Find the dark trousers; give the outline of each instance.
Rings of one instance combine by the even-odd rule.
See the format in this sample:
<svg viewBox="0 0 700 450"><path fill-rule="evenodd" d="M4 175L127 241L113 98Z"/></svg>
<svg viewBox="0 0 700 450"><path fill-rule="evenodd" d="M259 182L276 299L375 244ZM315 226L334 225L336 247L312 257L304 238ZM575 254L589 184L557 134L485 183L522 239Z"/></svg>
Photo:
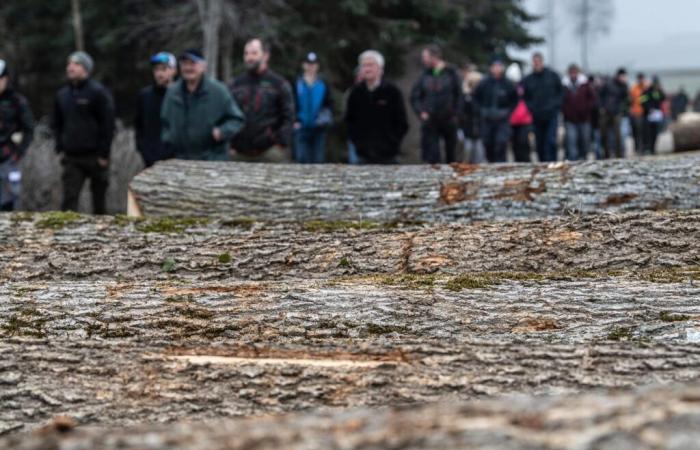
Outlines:
<svg viewBox="0 0 700 450"><path fill-rule="evenodd" d="M425 163L432 164L438 164L441 162L440 141L444 140L446 161L447 165L456 161L457 133L457 125L455 120L436 121L429 120L422 125L422 158Z"/></svg>
<svg viewBox="0 0 700 450"><path fill-rule="evenodd" d="M109 176L109 170L103 168L99 165L97 156L73 156L65 155L62 161L63 169L62 181L63 183L63 192L62 211L78 211L80 194L86 179L90 179L90 184L94 213L102 215L106 213L106 194L108 186Z"/></svg>
<svg viewBox="0 0 700 450"><path fill-rule="evenodd" d="M508 119L500 121L483 120L481 128L481 135L487 159L489 163L493 163L506 162L506 155L507 147L511 132L511 128Z"/></svg>
<svg viewBox="0 0 700 450"><path fill-rule="evenodd" d="M601 115L601 136L603 143L605 158L623 158L625 155L624 142L622 136L621 124L622 120L621 115L605 113Z"/></svg>
<svg viewBox="0 0 700 450"><path fill-rule="evenodd" d="M533 123L533 126L535 134L536 145L538 156L540 162L557 162L557 140L558 118L556 116L549 120L538 120Z"/></svg>
<svg viewBox="0 0 700 450"><path fill-rule="evenodd" d="M513 150L515 161L521 163L527 163L531 162L531 149L529 137L531 126L529 125L512 126L512 138L511 143Z"/></svg>
<svg viewBox="0 0 700 450"><path fill-rule="evenodd" d="M645 147L644 152L652 155L655 154L656 149L656 145L661 129L663 125L661 122L654 122L645 120L645 128L644 126L646 136L645 141Z"/></svg>
<svg viewBox="0 0 700 450"><path fill-rule="evenodd" d="M647 138L646 121L643 116L631 116L631 123L635 147L635 153L642 154L647 148Z"/></svg>

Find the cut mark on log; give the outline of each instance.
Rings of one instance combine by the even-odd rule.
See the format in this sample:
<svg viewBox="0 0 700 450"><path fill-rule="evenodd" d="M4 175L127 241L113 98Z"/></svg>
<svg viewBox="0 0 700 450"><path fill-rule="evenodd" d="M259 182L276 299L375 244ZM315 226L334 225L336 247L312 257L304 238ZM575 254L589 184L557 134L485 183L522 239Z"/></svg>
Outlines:
<svg viewBox="0 0 700 450"><path fill-rule="evenodd" d="M603 204L603 206L609 206L620 205L631 202L638 197L638 194L626 193L624 194L616 194L610 195L607 199Z"/></svg>
<svg viewBox="0 0 700 450"><path fill-rule="evenodd" d="M523 320L515 327L512 330L513 333L526 333L537 332L552 331L557 330L561 328L553 319L541 318L529 318Z"/></svg>
<svg viewBox="0 0 700 450"><path fill-rule="evenodd" d="M464 176L473 173L479 169L479 165L474 164L462 163L453 163L449 165L455 172L459 176Z"/></svg>
<svg viewBox="0 0 700 450"><path fill-rule="evenodd" d="M478 184L471 182L449 182L451 183L442 184L440 190L440 202L447 205L451 205L465 201L476 199L478 191Z"/></svg>
<svg viewBox="0 0 700 450"><path fill-rule="evenodd" d="M522 202L531 202L535 200L533 194L538 194L546 192L546 184L544 180L539 181L538 185L534 187L532 185L532 180L506 180L502 189L499 193L494 196L494 199L500 200L509 199Z"/></svg>
<svg viewBox="0 0 700 450"><path fill-rule="evenodd" d="M246 297L261 293L263 291L263 287L256 283L248 283L244 284L231 286L216 286L194 287L183 288L181 287L170 287L164 288L160 291L165 295L172 296L182 296L203 294L210 293L230 293Z"/></svg>
<svg viewBox="0 0 700 450"><path fill-rule="evenodd" d="M282 366L293 365L324 368L345 368L349 367L360 368L375 368L387 364L385 361L366 361L352 360L330 359L292 359L270 358L252 358L230 357L207 355L183 355L181 356L168 356L167 359L182 361L194 365L245 365L250 364L270 366Z"/></svg>

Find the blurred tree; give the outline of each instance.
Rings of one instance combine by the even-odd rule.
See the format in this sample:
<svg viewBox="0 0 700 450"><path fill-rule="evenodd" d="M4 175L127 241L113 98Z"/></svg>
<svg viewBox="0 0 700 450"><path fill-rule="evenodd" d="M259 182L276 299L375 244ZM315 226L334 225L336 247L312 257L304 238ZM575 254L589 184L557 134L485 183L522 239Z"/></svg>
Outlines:
<svg viewBox="0 0 700 450"><path fill-rule="evenodd" d="M255 34L269 40L273 49L273 68L291 78L297 74L300 61L307 52L316 51L322 59L326 76L334 86L344 89L351 84L358 54L369 47L382 51L387 56L389 76L401 76L406 56L415 45L436 41L444 46L449 57L456 62L468 59L475 63L484 63L494 51L505 54L510 47L525 47L540 41L527 32L528 24L537 19L527 13L519 0L151 0L91 0L80 4L85 48L96 60L95 76L114 92L119 116L128 119L133 112L133 105L138 88L150 81L149 55L165 49L176 53L193 46L203 47L209 58L211 71L226 81L241 69L243 42ZM54 94L64 79L65 58L75 47L71 0L6 0L0 3L0 50L10 62L38 116L50 112Z"/></svg>
<svg viewBox="0 0 700 450"><path fill-rule="evenodd" d="M569 12L574 21L574 36L579 38L581 43L581 62L584 70L589 70L589 50L590 46L595 39L610 32L614 15L614 6L611 0L570 0L569 7Z"/></svg>

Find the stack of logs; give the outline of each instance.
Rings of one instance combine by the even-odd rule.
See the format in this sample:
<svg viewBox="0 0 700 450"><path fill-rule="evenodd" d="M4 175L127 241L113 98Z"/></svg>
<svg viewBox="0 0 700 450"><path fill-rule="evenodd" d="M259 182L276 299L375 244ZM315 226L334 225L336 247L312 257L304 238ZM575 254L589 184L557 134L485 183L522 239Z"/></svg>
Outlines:
<svg viewBox="0 0 700 450"><path fill-rule="evenodd" d="M68 213L0 215L0 436L0 449L151 449L568 448L693 448L700 438L700 169L692 158L570 164L427 167L281 166L168 162L142 173L132 184L131 209L138 217L89 217Z"/></svg>

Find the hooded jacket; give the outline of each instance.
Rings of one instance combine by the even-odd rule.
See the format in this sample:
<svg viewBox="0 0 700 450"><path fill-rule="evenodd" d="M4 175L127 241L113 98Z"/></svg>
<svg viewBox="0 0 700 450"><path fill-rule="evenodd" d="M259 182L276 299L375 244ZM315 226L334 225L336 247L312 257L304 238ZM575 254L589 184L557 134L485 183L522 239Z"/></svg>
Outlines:
<svg viewBox="0 0 700 450"><path fill-rule="evenodd" d="M576 80L572 80L569 76L564 77L562 81L565 91L563 109L564 120L570 123L579 124L586 123L591 121L593 112L597 105L597 96L595 91L584 74L579 74Z"/></svg>

